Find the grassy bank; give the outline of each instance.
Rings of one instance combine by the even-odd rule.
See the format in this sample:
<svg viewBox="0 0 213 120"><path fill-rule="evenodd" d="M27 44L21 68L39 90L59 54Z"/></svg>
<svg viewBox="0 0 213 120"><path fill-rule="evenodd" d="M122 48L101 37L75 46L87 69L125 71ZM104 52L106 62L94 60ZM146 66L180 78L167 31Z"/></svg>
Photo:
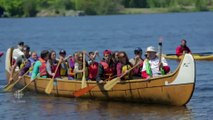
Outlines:
<svg viewBox="0 0 213 120"><path fill-rule="evenodd" d="M200 9L198 9L193 6L188 6L186 7L167 8L125 8L119 11L118 10L118 14L145 14L160 13L165 13L180 12L192 12L207 11L213 11L213 7L204 8L199 10Z"/></svg>

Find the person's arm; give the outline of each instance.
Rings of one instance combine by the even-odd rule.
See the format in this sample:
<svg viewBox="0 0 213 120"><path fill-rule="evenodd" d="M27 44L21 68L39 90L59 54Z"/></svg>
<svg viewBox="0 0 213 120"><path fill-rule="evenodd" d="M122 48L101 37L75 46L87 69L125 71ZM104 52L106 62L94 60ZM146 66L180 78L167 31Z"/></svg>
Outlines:
<svg viewBox="0 0 213 120"><path fill-rule="evenodd" d="M61 68L66 69L67 69L67 66L65 62L62 62L61 64Z"/></svg>
<svg viewBox="0 0 213 120"><path fill-rule="evenodd" d="M46 66L47 73L52 76L54 76L54 73L52 73L51 66L49 61L47 61Z"/></svg>
<svg viewBox="0 0 213 120"><path fill-rule="evenodd" d="M11 68L9 81L13 81L13 74L15 70L15 69L17 66L16 61L15 63Z"/></svg>
<svg viewBox="0 0 213 120"><path fill-rule="evenodd" d="M23 76L29 69L31 66L31 62L28 60L23 68L22 68L20 73L19 76Z"/></svg>
<svg viewBox="0 0 213 120"><path fill-rule="evenodd" d="M103 76L104 69L102 65L99 63L98 67L98 71L96 79L97 83L98 82L100 81L102 76Z"/></svg>
<svg viewBox="0 0 213 120"><path fill-rule="evenodd" d="M165 58L163 56L162 58L162 63L163 67L162 67L165 73L166 74L170 72L170 68Z"/></svg>
<svg viewBox="0 0 213 120"><path fill-rule="evenodd" d="M22 56L21 56L17 58L14 64L11 68L9 81L12 81L13 79L13 75L17 66L19 67L19 66L22 62Z"/></svg>
<svg viewBox="0 0 213 120"><path fill-rule="evenodd" d="M147 71L142 71L141 73L141 77L146 79L150 77L146 72Z"/></svg>

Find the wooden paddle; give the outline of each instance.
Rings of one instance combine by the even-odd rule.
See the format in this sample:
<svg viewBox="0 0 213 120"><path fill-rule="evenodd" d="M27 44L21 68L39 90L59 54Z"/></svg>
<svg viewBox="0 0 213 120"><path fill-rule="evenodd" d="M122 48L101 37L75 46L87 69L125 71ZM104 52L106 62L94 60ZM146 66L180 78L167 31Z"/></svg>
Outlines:
<svg viewBox="0 0 213 120"><path fill-rule="evenodd" d="M107 91L112 89L120 80L120 79L128 73L142 63L140 62L134 66L124 73L119 77L117 77L109 81L104 85L104 89L107 90Z"/></svg>
<svg viewBox="0 0 213 120"><path fill-rule="evenodd" d="M93 86L88 86L79 90L73 93L75 94L73 94L75 97L79 97L83 95L88 92L94 88L98 86L98 84L97 84ZM111 77L105 80L103 81L107 81L107 80L111 79ZM113 78L116 76L112 77Z"/></svg>
<svg viewBox="0 0 213 120"><path fill-rule="evenodd" d="M86 74L85 76L86 72L85 69L86 71L86 62L85 53L83 51L83 73L81 85L81 88L83 88L87 87L86 78Z"/></svg>
<svg viewBox="0 0 213 120"><path fill-rule="evenodd" d="M61 62L60 60L59 63L58 63L54 73L54 75L47 85L45 89L45 93L50 94L52 90L54 85L53 86L55 76Z"/></svg>
<svg viewBox="0 0 213 120"><path fill-rule="evenodd" d="M7 83L8 84L3 87L5 89L6 88L14 82L10 82L10 81ZM13 79L17 77L19 74L21 70L19 70L19 71L13 78Z"/></svg>
<svg viewBox="0 0 213 120"><path fill-rule="evenodd" d="M16 91L18 91L18 93L20 93L26 88L33 82L35 81L35 79L31 81L25 86L21 89Z"/></svg>
<svg viewBox="0 0 213 120"><path fill-rule="evenodd" d="M6 87L9 87L10 85L13 84L13 81L9 81L8 84L3 87L4 89L6 89L6 91L11 90ZM20 73L23 70L24 67L22 69L19 69L18 73L14 77L12 77L13 79L16 78ZM13 70L12 72L14 72ZM25 64L24 64L25 65ZM28 72L28 71L27 72ZM7 89L6 88L7 88ZM4 91L5 91L5 90Z"/></svg>
<svg viewBox="0 0 213 120"><path fill-rule="evenodd" d="M75 94L72 94L76 97L79 97L90 91L92 89L96 87L98 85L93 85L95 86L88 86L79 90L73 93Z"/></svg>
<svg viewBox="0 0 213 120"><path fill-rule="evenodd" d="M20 93L26 88L39 77L40 74L36 74L38 75L34 78L36 79L31 80L28 84L21 89L16 91L15 93L18 97L19 96L21 95L19 94L24 95ZM28 70L28 72L29 72L29 71ZM43 72L43 71L42 70L42 72ZM24 75L23 74L23 76L24 76Z"/></svg>
<svg viewBox="0 0 213 120"><path fill-rule="evenodd" d="M161 37L160 36L158 45L159 49L159 63L161 63L162 59L162 44L163 38Z"/></svg>
<svg viewBox="0 0 213 120"><path fill-rule="evenodd" d="M19 79L5 87L3 91L9 91L21 80L24 76L28 74L30 69L26 72L26 73L19 78L17 78Z"/></svg>

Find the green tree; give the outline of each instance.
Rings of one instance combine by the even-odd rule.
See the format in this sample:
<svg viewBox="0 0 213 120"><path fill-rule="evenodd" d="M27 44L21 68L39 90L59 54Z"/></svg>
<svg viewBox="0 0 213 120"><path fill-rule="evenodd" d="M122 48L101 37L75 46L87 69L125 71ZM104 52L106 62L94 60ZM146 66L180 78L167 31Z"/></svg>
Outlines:
<svg viewBox="0 0 213 120"><path fill-rule="evenodd" d="M208 11L207 4L207 0L196 0L195 5L196 9L200 11Z"/></svg>
<svg viewBox="0 0 213 120"><path fill-rule="evenodd" d="M8 12L8 16L14 16L21 17L22 16L24 12L23 11L23 6L22 8L23 2L22 0L3 0L3 2L5 6L4 7L6 12Z"/></svg>
<svg viewBox="0 0 213 120"><path fill-rule="evenodd" d="M28 17L32 17L36 16L37 11L36 6L36 1L34 0L24 0L23 5L24 16Z"/></svg>
<svg viewBox="0 0 213 120"><path fill-rule="evenodd" d="M2 17L4 13L5 10L4 9L1 5L0 8L0 17Z"/></svg>

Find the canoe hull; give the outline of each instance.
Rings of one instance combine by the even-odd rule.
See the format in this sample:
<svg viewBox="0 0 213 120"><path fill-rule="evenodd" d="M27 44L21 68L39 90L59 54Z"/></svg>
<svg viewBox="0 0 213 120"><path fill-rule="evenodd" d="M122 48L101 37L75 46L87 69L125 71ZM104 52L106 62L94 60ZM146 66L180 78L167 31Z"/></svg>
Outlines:
<svg viewBox="0 0 213 120"><path fill-rule="evenodd" d="M200 55L193 55L193 56L195 60L206 61L213 61L213 55L202 55L204 56ZM175 55L163 55L166 59L177 60L181 60L182 58L182 56L178 57Z"/></svg>
<svg viewBox="0 0 213 120"><path fill-rule="evenodd" d="M102 100L119 101L139 102L142 103L155 103L182 106L187 104L191 98L194 90L195 82L195 65L193 57L189 54L186 54L182 61L178 67L174 72L164 76L149 79L149 80L142 79L138 79L122 81L118 83L109 91L104 90L104 84L98 84L94 81L87 81L87 86L96 86L88 92L79 98L85 98ZM81 89L81 80L67 80L67 78L63 79L57 80L54 81L54 87L51 93L52 95L57 96L68 97L73 98L75 92ZM27 87L28 90L33 91L40 93L45 93L45 89L48 83L52 79L48 78L47 79L41 78L37 78L34 82ZM30 82L30 76L24 76L22 80L19 81L18 85L22 87ZM6 72L8 72L7 69L6 67Z"/></svg>
<svg viewBox="0 0 213 120"><path fill-rule="evenodd" d="M120 101L136 102L147 103L153 103L166 104L180 106L187 104L191 97L194 89L194 85L193 83L178 85L171 85L167 86L167 85L162 86L162 80L158 80L156 81L154 80L149 82L145 81L141 82L139 81L134 83L130 82L131 83L128 82L120 83L114 87L111 91L104 91L103 86L104 85L99 85L87 93L82 96L81 97L81 98L85 98L101 100ZM58 85L54 87L51 94L56 95L54 96L68 97L72 98L74 97L73 93L81 88L81 81L74 81L58 80ZM44 93L45 88L49 81L48 79L38 79L28 87L29 90L34 91L40 93ZM24 86L31 81L28 76L25 76L24 80L23 80L18 84ZM88 83L89 86L93 86L97 84L93 82L94 83Z"/></svg>

